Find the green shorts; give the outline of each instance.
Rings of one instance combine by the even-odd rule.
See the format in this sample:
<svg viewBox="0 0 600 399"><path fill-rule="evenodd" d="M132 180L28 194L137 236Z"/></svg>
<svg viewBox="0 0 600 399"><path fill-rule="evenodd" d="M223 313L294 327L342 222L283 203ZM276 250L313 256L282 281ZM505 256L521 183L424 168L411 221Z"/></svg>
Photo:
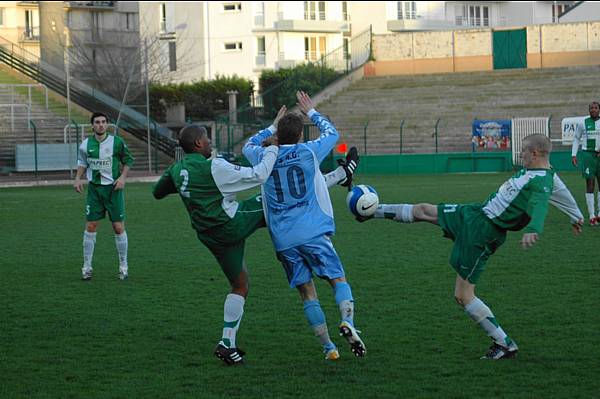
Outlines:
<svg viewBox="0 0 600 399"><path fill-rule="evenodd" d="M460 276L471 283L476 284L485 267L487 260L504 242L506 238L506 231L498 227L487 218L483 212L481 205L438 204L438 222L443 230L445 236L453 240L454 244L450 258L450 263Z"/></svg>
<svg viewBox="0 0 600 399"><path fill-rule="evenodd" d="M91 183L88 186L85 212L87 221L96 221L104 218L107 211L111 222L120 222L125 220L125 213L124 190L114 190L114 185L99 185Z"/></svg>
<svg viewBox="0 0 600 399"><path fill-rule="evenodd" d="M223 225L197 233L199 239L211 252L214 255L228 279L232 281L236 279L244 268L244 256L245 240L255 231L259 228L266 226L260 195L257 195L249 199L240 203L237 211L233 219Z"/></svg>
<svg viewBox="0 0 600 399"><path fill-rule="evenodd" d="M593 151L583 151L583 150L578 153L578 159L582 174L585 179L593 179L596 177L600 176L600 159L597 152Z"/></svg>

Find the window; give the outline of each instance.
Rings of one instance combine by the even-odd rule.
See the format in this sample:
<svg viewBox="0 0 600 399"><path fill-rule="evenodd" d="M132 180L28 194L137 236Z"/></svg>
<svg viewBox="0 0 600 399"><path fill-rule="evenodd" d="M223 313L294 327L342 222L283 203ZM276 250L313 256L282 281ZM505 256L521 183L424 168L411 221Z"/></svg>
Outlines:
<svg viewBox="0 0 600 399"><path fill-rule="evenodd" d="M167 15L166 9L166 5L165 3L161 3L160 6L160 32L166 32L166 13Z"/></svg>
<svg viewBox="0 0 600 399"><path fill-rule="evenodd" d="M227 42L225 43L224 44L224 50L227 51L238 51L242 50L242 42Z"/></svg>
<svg viewBox="0 0 600 399"><path fill-rule="evenodd" d="M347 60L349 59L349 40L346 36L344 39L343 37L343 49L344 59Z"/></svg>
<svg viewBox="0 0 600 399"><path fill-rule="evenodd" d="M317 61L320 57L325 55L326 51L326 36L312 37L305 37L305 60L312 61ZM318 47L316 46L318 42Z"/></svg>
<svg viewBox="0 0 600 399"><path fill-rule="evenodd" d="M4 26L5 14L5 8L0 8L0 26Z"/></svg>
<svg viewBox="0 0 600 399"><path fill-rule="evenodd" d="M101 38L101 29L102 13L98 12L90 12L91 20L91 32L92 42L96 42L100 40Z"/></svg>
<svg viewBox="0 0 600 399"><path fill-rule="evenodd" d="M265 3L263 2L255 2L254 15L254 22L255 26L264 26L264 11Z"/></svg>
<svg viewBox="0 0 600 399"><path fill-rule="evenodd" d="M135 13L125 13L125 22L126 30L131 31L129 30L134 30L136 29L135 18Z"/></svg>
<svg viewBox="0 0 600 399"><path fill-rule="evenodd" d="M176 42L174 41L169 41L169 72L173 72L177 70L176 53Z"/></svg>
<svg viewBox="0 0 600 399"><path fill-rule="evenodd" d="M325 1L314 2L316 1L304 1L304 20L325 20L326 13L325 10ZM318 14L317 12L318 9Z"/></svg>
<svg viewBox="0 0 600 399"><path fill-rule="evenodd" d="M553 22L558 22L559 17L569 9L569 5L565 4L557 4L557 2L552 2L554 3L552 9L552 18Z"/></svg>
<svg viewBox="0 0 600 399"><path fill-rule="evenodd" d="M343 1L342 4L342 11L343 19L344 21L348 21L348 12L347 1Z"/></svg>
<svg viewBox="0 0 600 399"><path fill-rule="evenodd" d="M468 24L471 26L489 26L489 7L485 6L475 5L468 5Z"/></svg>
<svg viewBox="0 0 600 399"><path fill-rule="evenodd" d="M257 37L257 48L256 65L265 65L266 63L266 49L265 38L266 37L262 36L261 37Z"/></svg>
<svg viewBox="0 0 600 399"><path fill-rule="evenodd" d="M398 15L398 20L409 19L416 19L416 2L412 1L397 1Z"/></svg>
<svg viewBox="0 0 600 399"><path fill-rule="evenodd" d="M160 33L175 33L174 24L174 2L168 2L166 3L160 3Z"/></svg>
<svg viewBox="0 0 600 399"><path fill-rule="evenodd" d="M34 31L33 10L25 10L25 38L30 39L34 38Z"/></svg>
<svg viewBox="0 0 600 399"><path fill-rule="evenodd" d="M242 7L241 3L224 3L223 6L223 11L228 12L232 12L241 11Z"/></svg>

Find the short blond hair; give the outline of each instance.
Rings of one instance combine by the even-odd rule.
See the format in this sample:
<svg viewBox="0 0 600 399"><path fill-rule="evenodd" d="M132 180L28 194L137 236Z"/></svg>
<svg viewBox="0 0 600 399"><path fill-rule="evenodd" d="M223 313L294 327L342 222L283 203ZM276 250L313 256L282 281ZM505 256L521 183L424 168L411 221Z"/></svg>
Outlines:
<svg viewBox="0 0 600 399"><path fill-rule="evenodd" d="M524 138L522 144L524 149L532 151L536 150L542 153L549 154L552 150L552 144L549 138L542 134L534 134L528 136Z"/></svg>

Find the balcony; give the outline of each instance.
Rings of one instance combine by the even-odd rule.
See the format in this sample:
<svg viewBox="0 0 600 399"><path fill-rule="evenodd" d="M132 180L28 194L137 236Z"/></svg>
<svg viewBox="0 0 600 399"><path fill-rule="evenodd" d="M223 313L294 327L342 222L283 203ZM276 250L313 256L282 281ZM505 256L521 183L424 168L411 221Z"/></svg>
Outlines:
<svg viewBox="0 0 600 399"><path fill-rule="evenodd" d="M275 22L275 27L278 31L301 32L331 33L349 32L349 25L347 21L336 21L314 20L293 20L289 19L287 20L281 19Z"/></svg>
<svg viewBox="0 0 600 399"><path fill-rule="evenodd" d="M74 8L96 10L114 10L116 1L64 1L64 7L74 9Z"/></svg>
<svg viewBox="0 0 600 399"><path fill-rule="evenodd" d="M305 11L304 14L304 20L318 20L325 21L326 19L326 15L325 11L320 11L317 13L314 11ZM318 19L317 17L318 14Z"/></svg>
<svg viewBox="0 0 600 399"><path fill-rule="evenodd" d="M257 55L256 54L255 65L258 67L262 67L266 66L266 55L264 51L259 51Z"/></svg>
<svg viewBox="0 0 600 399"><path fill-rule="evenodd" d="M170 24L163 20L163 21L160 22L159 33L159 39L162 40L172 40L176 39L176 33L174 28Z"/></svg>
<svg viewBox="0 0 600 399"><path fill-rule="evenodd" d="M39 1L18 1L17 4L17 6L21 6L29 8L39 7Z"/></svg>
<svg viewBox="0 0 600 399"><path fill-rule="evenodd" d="M456 19L456 26L473 27L489 27L490 22L489 18L485 18L475 17L469 19L469 18L461 16L458 16L454 19Z"/></svg>
<svg viewBox="0 0 600 399"><path fill-rule="evenodd" d="M39 27L31 27L29 28L18 28L18 34L19 42L22 43L39 42L40 38L40 32Z"/></svg>

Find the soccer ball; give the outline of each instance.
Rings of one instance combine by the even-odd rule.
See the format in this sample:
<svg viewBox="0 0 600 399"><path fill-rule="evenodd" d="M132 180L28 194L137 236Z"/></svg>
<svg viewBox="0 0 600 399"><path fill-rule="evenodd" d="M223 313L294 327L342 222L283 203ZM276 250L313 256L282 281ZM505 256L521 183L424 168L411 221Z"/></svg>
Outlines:
<svg viewBox="0 0 600 399"><path fill-rule="evenodd" d="M374 188L367 185L358 185L353 187L351 191L347 194L346 202L349 209L355 216L364 216L368 217L374 214L379 204L379 198Z"/></svg>

